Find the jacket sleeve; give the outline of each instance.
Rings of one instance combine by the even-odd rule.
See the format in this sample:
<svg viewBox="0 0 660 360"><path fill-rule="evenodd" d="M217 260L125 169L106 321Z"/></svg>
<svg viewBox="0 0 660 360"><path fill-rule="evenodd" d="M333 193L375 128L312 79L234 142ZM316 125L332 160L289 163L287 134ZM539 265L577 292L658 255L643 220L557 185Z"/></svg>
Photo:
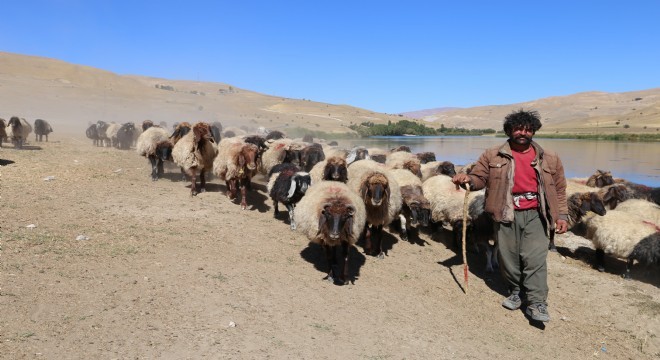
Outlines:
<svg viewBox="0 0 660 360"><path fill-rule="evenodd" d="M554 175L554 180L557 194L558 206L559 218L564 220L568 220L568 212L566 190L566 182L563 165L560 158L557 155L556 167L556 171Z"/></svg>
<svg viewBox="0 0 660 360"><path fill-rule="evenodd" d="M469 175L470 179L470 189L475 191L483 189L487 184L490 169L489 168L489 163L488 156L486 152L484 152L477 161L474 166Z"/></svg>

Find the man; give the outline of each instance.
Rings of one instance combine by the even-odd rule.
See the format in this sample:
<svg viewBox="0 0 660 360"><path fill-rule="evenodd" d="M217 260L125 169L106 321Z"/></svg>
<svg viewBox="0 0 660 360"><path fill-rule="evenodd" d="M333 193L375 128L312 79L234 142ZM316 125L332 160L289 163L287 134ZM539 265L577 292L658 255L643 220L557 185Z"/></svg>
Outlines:
<svg viewBox="0 0 660 360"><path fill-rule="evenodd" d="M567 229L568 212L565 192L566 182L562 163L556 153L542 149L531 137L542 127L539 112L519 110L506 115L503 130L509 138L505 144L488 149L482 154L469 174L458 174L452 178L454 183L462 185L469 183L471 191L486 188L485 210L494 220L501 272L508 287L510 296L503 301L502 305L507 309L516 310L522 306L521 289L525 292L527 303L526 314L533 320L547 322L550 318L547 308L547 257L549 241L549 232L564 233Z"/></svg>

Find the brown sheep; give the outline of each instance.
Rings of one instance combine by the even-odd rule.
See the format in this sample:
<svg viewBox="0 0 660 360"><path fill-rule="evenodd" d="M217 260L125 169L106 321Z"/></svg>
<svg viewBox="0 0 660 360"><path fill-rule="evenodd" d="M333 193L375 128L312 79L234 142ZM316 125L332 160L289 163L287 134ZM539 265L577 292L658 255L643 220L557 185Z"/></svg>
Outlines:
<svg viewBox="0 0 660 360"><path fill-rule="evenodd" d="M257 170L257 161L258 147L254 144L245 142L242 138L234 137L232 138L226 138L220 143L217 156L213 163L213 173L225 181L226 187L226 194L231 199L236 199L238 189L240 189L241 197L241 209L247 209L247 191L250 187L250 183Z"/></svg>
<svg viewBox="0 0 660 360"><path fill-rule="evenodd" d="M206 192L205 185L206 185L205 172L211 169L217 153L217 148L214 141L208 124L203 122L198 122L192 127L191 131L174 144L172 151L172 157L174 161L190 179L191 183L191 197L198 194L196 183L197 171L200 173L200 192Z"/></svg>

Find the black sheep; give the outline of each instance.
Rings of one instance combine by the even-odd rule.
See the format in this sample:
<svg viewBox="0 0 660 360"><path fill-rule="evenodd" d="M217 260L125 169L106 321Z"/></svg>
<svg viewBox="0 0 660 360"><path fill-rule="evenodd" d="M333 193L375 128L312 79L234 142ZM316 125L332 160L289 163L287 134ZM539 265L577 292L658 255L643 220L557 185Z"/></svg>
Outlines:
<svg viewBox="0 0 660 360"><path fill-rule="evenodd" d="M268 185L268 191L274 205L274 217L278 216L278 203L280 202L285 205L288 211L289 215L290 226L292 230L296 229L294 217L294 209L296 204L302 199L311 183L311 176L306 172L301 172L299 168L292 164L284 163L276 166L271 170L270 179Z"/></svg>
<svg viewBox="0 0 660 360"><path fill-rule="evenodd" d="M134 122L129 122L122 125L118 131L117 136L118 148L126 150L130 148L133 143L134 135L136 130Z"/></svg>

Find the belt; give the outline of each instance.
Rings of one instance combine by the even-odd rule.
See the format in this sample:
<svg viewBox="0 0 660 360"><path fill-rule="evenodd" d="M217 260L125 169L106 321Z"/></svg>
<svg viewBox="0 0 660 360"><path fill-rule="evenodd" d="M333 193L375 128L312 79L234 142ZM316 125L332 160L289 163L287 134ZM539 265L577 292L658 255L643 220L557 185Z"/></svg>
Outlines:
<svg viewBox="0 0 660 360"><path fill-rule="evenodd" d="M531 200L538 198L538 193L534 192L527 192L523 193L513 193L513 199L515 207L520 207L520 200L524 198L524 199Z"/></svg>

